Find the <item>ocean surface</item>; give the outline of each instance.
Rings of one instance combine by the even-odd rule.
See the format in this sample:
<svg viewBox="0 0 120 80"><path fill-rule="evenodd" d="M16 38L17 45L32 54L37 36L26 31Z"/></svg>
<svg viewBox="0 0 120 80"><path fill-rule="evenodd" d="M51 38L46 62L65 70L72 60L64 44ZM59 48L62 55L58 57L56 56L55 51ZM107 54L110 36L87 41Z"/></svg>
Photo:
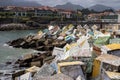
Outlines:
<svg viewBox="0 0 120 80"><path fill-rule="evenodd" d="M35 34L40 30L17 30L15 31L0 31L0 64L1 64L9 60L12 60L17 58L21 56L22 55L34 52L36 50L28 49L14 48L10 47L12 46L7 46L5 43L12 40L22 37L24 37L31 34Z"/></svg>

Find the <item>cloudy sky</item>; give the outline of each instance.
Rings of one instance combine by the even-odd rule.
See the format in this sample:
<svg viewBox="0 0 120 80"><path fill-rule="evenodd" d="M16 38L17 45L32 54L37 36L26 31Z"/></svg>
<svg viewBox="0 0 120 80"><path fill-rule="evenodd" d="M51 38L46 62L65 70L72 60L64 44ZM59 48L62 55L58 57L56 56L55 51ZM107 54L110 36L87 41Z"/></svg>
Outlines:
<svg viewBox="0 0 120 80"><path fill-rule="evenodd" d="M8 1L33 1L41 4L44 5L52 6L64 4L68 2L69 2L80 5L86 8L96 4L102 4L107 6L112 7L116 9L120 9L120 0L0 0L1 1L5 1L3 2Z"/></svg>
<svg viewBox="0 0 120 80"><path fill-rule="evenodd" d="M101 4L115 8L120 9L120 0L33 0L39 3L44 5L55 6L57 4L64 4L68 2L69 2L80 5L84 7L89 7L96 4ZM30 1L34 1L32 0L27 0Z"/></svg>

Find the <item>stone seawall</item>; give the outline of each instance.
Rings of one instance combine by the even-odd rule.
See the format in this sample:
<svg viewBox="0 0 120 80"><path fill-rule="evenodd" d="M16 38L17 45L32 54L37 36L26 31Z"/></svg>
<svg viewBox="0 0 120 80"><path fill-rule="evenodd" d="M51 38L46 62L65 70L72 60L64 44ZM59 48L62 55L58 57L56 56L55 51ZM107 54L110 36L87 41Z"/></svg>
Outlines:
<svg viewBox="0 0 120 80"><path fill-rule="evenodd" d="M22 30L35 29L39 29L43 27L32 27L25 24L15 23L11 23L9 24L1 24L0 27L0 31L4 31L15 30Z"/></svg>

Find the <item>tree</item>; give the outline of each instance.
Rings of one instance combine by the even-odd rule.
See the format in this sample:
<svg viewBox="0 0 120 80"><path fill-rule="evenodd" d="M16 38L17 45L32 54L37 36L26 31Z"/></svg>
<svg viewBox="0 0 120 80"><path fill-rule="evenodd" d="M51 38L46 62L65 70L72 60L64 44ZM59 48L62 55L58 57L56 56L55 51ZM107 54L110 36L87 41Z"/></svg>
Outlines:
<svg viewBox="0 0 120 80"><path fill-rule="evenodd" d="M114 12L114 10L112 9L107 9L102 12Z"/></svg>
<svg viewBox="0 0 120 80"><path fill-rule="evenodd" d="M81 11L83 15L87 15L91 13L91 11L87 8L83 9Z"/></svg>

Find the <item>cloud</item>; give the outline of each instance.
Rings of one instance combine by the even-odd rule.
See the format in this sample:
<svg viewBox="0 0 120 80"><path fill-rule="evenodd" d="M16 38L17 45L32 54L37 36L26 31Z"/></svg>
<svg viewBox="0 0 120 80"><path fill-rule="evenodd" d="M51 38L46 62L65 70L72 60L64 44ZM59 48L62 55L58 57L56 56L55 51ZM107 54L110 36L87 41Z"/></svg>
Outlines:
<svg viewBox="0 0 120 80"><path fill-rule="evenodd" d="M120 9L120 0L94 0L95 4L101 4L112 7L116 9Z"/></svg>
<svg viewBox="0 0 120 80"><path fill-rule="evenodd" d="M46 5L52 6L64 4L68 2L69 2L80 5L84 6L91 5L90 2L91 4L92 0L33 0L36 1L41 4ZM26 0L29 1L34 1L32 0Z"/></svg>

